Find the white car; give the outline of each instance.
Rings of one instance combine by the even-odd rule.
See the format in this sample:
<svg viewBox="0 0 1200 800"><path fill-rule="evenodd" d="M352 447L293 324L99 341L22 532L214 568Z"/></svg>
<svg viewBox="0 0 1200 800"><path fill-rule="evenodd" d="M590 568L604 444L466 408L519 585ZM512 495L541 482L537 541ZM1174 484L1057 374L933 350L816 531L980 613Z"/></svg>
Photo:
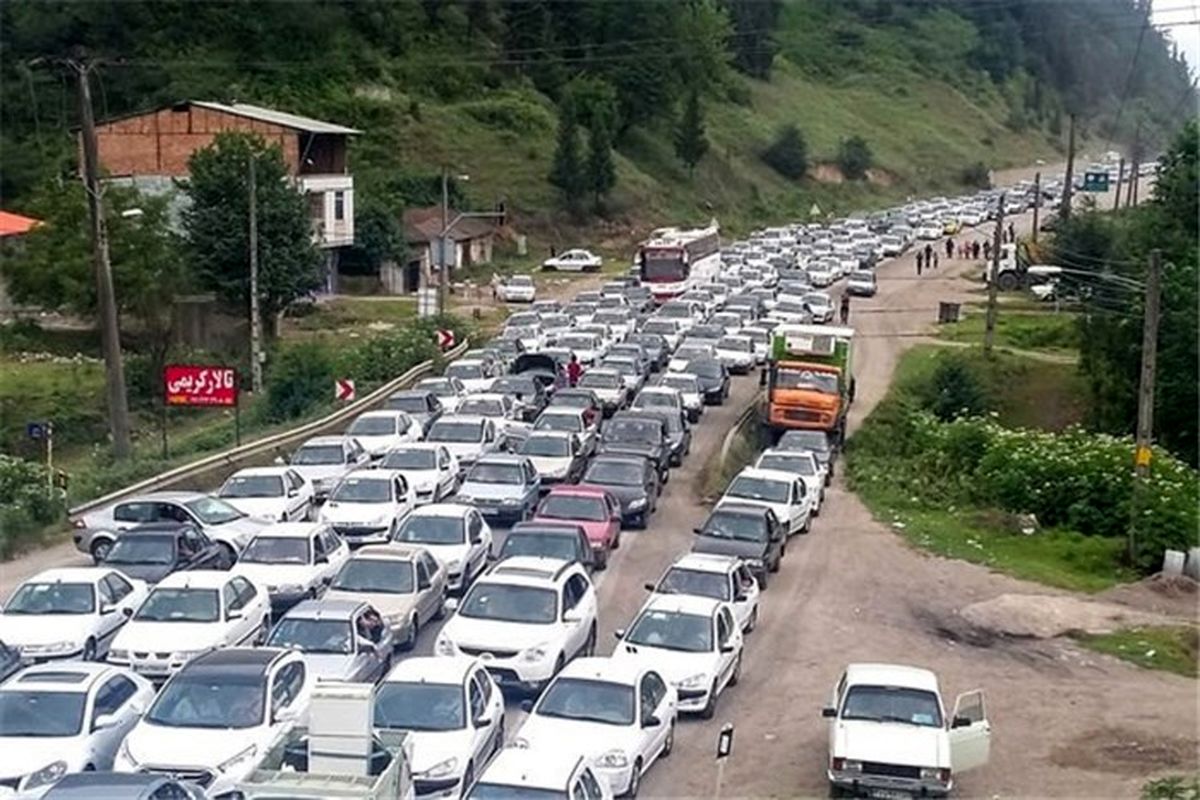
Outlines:
<svg viewBox="0 0 1200 800"><path fill-rule="evenodd" d="M827 287L833 284L837 277L834 270L828 262L822 262L807 268L807 274L812 285L818 287Z"/></svg>
<svg viewBox="0 0 1200 800"><path fill-rule="evenodd" d="M540 413L534 423L531 433L548 432L570 433L578 436L583 454L590 455L594 452L598 436L598 419L589 424L586 412L578 407L563 405L550 405Z"/></svg>
<svg viewBox="0 0 1200 800"><path fill-rule="evenodd" d="M527 275L512 275L498 282L495 288L496 298L504 302L519 302L532 303L536 298L536 286L532 278Z"/></svg>
<svg viewBox="0 0 1200 800"><path fill-rule="evenodd" d="M884 797L893 795L944 797L951 792L957 774L985 765L990 755L990 729L982 691L968 692L958 696L952 716L946 716L936 676L930 670L898 665L861 663L849 665L835 686L822 716L829 718L829 759L826 773L833 791Z"/></svg>
<svg viewBox="0 0 1200 800"><path fill-rule="evenodd" d="M565 271L598 271L602 266L602 258L584 249L569 249L542 262L543 269Z"/></svg>
<svg viewBox="0 0 1200 800"><path fill-rule="evenodd" d="M493 381L498 374L493 364L482 360L474 359L460 359L447 365L445 369L445 376L457 379L466 390L468 394L487 391Z"/></svg>
<svg viewBox="0 0 1200 800"><path fill-rule="evenodd" d="M625 381L621 373L614 369L604 368L595 368L585 371L577 383L578 387L592 390L603 405L605 413L609 414L621 408L626 404L629 394Z"/></svg>
<svg viewBox="0 0 1200 800"><path fill-rule="evenodd" d="M886 234L880 238L882 254L886 257L895 257L901 255L904 251L906 247L906 242L900 235Z"/></svg>
<svg viewBox="0 0 1200 800"><path fill-rule="evenodd" d="M147 597L148 589L144 582L130 579L109 567L100 567L58 568L44 571L24 581L11 595L0 614L0 640L19 651L23 659L29 661L76 658L88 661L103 657L108 651L113 639L128 621L128 615Z"/></svg>
<svg viewBox="0 0 1200 800"><path fill-rule="evenodd" d="M824 292L813 292L803 296L804 307L810 312L812 323L829 323L833 321L835 310L831 296Z"/></svg>
<svg viewBox="0 0 1200 800"><path fill-rule="evenodd" d="M757 623L761 590L752 571L743 560L733 556L703 553L688 553L678 558L664 573L657 584L646 584L646 589L659 594L678 594L712 598L730 604L741 630L745 633L752 631Z"/></svg>
<svg viewBox="0 0 1200 800"><path fill-rule="evenodd" d="M627 631L617 631L619 642L613 653L613 658L636 660L658 671L676 688L679 712L695 712L707 720L714 715L720 693L739 680L742 660L743 634L730 605L712 598L687 595L651 594Z"/></svg>
<svg viewBox="0 0 1200 800"><path fill-rule="evenodd" d="M577 751L565 756L560 746L548 752L518 747L506 747L497 754L477 782L474 790L465 796L466 800L490 800L497 798L545 797L596 800L611 800L613 795L608 783L600 777L594 763Z"/></svg>
<svg viewBox="0 0 1200 800"><path fill-rule="evenodd" d="M454 494L458 487L460 478L460 469L457 457L443 444L424 442L410 444L395 448L384 455L379 468L402 474L415 492L416 504L421 505L440 501Z"/></svg>
<svg viewBox="0 0 1200 800"><path fill-rule="evenodd" d="M311 482L291 467L281 466L242 468L227 479L216 495L244 514L268 520L286 522L308 519L312 511L314 500L314 488Z"/></svg>
<svg viewBox="0 0 1200 800"><path fill-rule="evenodd" d="M765 363L772 347L772 336L770 330L765 328L752 325L742 329L741 334L747 336L752 339L757 364L761 364Z"/></svg>
<svg viewBox="0 0 1200 800"><path fill-rule="evenodd" d="M928 222L922 221L916 229L916 237L921 240L935 240L939 239L943 236L944 226L936 222Z"/></svg>
<svg viewBox="0 0 1200 800"><path fill-rule="evenodd" d="M152 680L164 679L175 673L195 657L216 649L256 644L264 640L270 624L270 600L268 594L243 576L223 571L198 570L171 574L154 587L127 624L117 634L108 653L108 662L131 669Z"/></svg>
<svg viewBox="0 0 1200 800"><path fill-rule="evenodd" d="M470 395L459 407L458 415L482 417L493 420L498 430L505 431L528 429L523 419L522 411L512 395L488 392Z"/></svg>
<svg viewBox="0 0 1200 800"><path fill-rule="evenodd" d="M682 325L678 320L661 317L651 317L644 322L639 330L644 333L652 333L661 336L666 343L668 351L674 350L682 339L683 333Z"/></svg>
<svg viewBox="0 0 1200 800"><path fill-rule="evenodd" d="M340 436L319 436L307 440L293 453L289 462L293 470L313 484L315 502L322 502L345 475L369 462L369 457L360 444L352 438Z"/></svg>
<svg viewBox="0 0 1200 800"><path fill-rule="evenodd" d="M789 536L809 532L814 498L800 478L794 473L749 467L742 470L732 479L718 505L727 502L744 505L748 504L770 508L780 521Z"/></svg>
<svg viewBox="0 0 1200 800"><path fill-rule="evenodd" d="M593 654L597 633L597 596L583 564L530 556L516 556L501 562L475 582L440 633L435 648L438 655L475 655L484 657L488 669L500 685L515 690L540 691L571 658Z"/></svg>
<svg viewBox="0 0 1200 800"><path fill-rule="evenodd" d="M812 516L819 516L824 499L828 468L811 451L783 450L773 448L762 452L754 465L757 468L788 472L798 475L805 484L806 494L814 496Z"/></svg>
<svg viewBox="0 0 1200 800"><path fill-rule="evenodd" d="M356 418L346 431L347 436L355 439L373 460L379 460L387 450L406 443L419 441L423 432L421 426L415 423L406 412L397 410L368 411Z"/></svg>
<svg viewBox="0 0 1200 800"><path fill-rule="evenodd" d="M533 464L541 480L542 491L548 491L550 486L556 483L576 483L581 475L584 466L583 447L576 433L543 430L531 433L521 444L517 454L527 457Z"/></svg>
<svg viewBox="0 0 1200 800"><path fill-rule="evenodd" d="M415 510L397 524L393 540L398 543L419 545L427 549L446 568L448 575L447 589L451 592L461 592L486 570L488 557L493 543L492 530L480 512L472 506L449 502L426 505Z"/></svg>
<svg viewBox="0 0 1200 800"><path fill-rule="evenodd" d="M164 773L202 785L212 798L232 798L235 787L246 779L266 753L282 742L294 727L306 725L315 676L306 668L303 655L299 651L273 648L232 648L203 655L175 674L119 748L113 771Z"/></svg>
<svg viewBox="0 0 1200 800"><path fill-rule="evenodd" d="M375 470L365 469L349 473L334 489L320 512L320 521L331 525L339 536L353 546L368 544L386 543L390 538L396 522L416 507L416 498L412 487L401 473L381 469Z"/></svg>
<svg viewBox="0 0 1200 800"><path fill-rule="evenodd" d="M731 373L747 373L753 369L757 362L753 341L749 337L740 335L728 335L723 337L716 343L715 352L717 357Z"/></svg>
<svg viewBox="0 0 1200 800"><path fill-rule="evenodd" d="M135 674L104 664L73 663L27 667L0 688L0 786L12 787L23 800L42 797L64 774L111 769L120 744L155 698L154 685Z"/></svg>
<svg viewBox="0 0 1200 800"><path fill-rule="evenodd" d="M494 755L504 747L505 703L501 692L479 658L434 656L407 658L396 665L377 687L373 703L373 725L376 730L403 730L409 732L413 745L413 777L417 794L421 798L458 798L464 795Z"/></svg>
<svg viewBox="0 0 1200 800"><path fill-rule="evenodd" d="M578 659L567 666L553 679L522 724L513 744L549 754L557 752L569 759L581 745L595 763L598 776L606 780L614 795L636 797L641 780L658 758L668 756L673 748L677 713L676 691L649 663L639 660L591 657Z"/></svg>
<svg viewBox="0 0 1200 800"><path fill-rule="evenodd" d="M540 322L523 325L518 325L511 322L505 326L500 338L518 341L525 352L539 352L547 345L547 334ZM499 374L494 374L492 378L499 377Z"/></svg>
<svg viewBox="0 0 1200 800"><path fill-rule="evenodd" d="M456 413L458 406L467 395L468 391L462 381L452 376L443 376L421 379L413 388L417 391L427 391L437 396L443 408L445 414L452 414Z"/></svg>
<svg viewBox="0 0 1200 800"><path fill-rule="evenodd" d="M333 576L350 555L349 547L326 523L280 523L263 530L250 542L232 571L266 590L272 603L277 606L291 605L303 599L317 598L325 590Z"/></svg>
<svg viewBox="0 0 1200 800"><path fill-rule="evenodd" d="M672 389L679 393L683 407L690 421L694 423L699 420L704 411L703 392L697 376L693 374L684 372L666 372L658 380L658 385Z"/></svg>
<svg viewBox="0 0 1200 800"><path fill-rule="evenodd" d="M558 336L555 340L556 346L566 348L572 351L580 363L586 367L592 365L602 358L607 352L607 347L601 337L596 334L576 332L572 331Z"/></svg>
<svg viewBox="0 0 1200 800"><path fill-rule="evenodd" d="M483 417L463 415L450 415L441 417L431 425L425 440L430 443L441 444L457 458L460 469L464 470L481 457L497 449L500 445L498 429L494 421Z"/></svg>

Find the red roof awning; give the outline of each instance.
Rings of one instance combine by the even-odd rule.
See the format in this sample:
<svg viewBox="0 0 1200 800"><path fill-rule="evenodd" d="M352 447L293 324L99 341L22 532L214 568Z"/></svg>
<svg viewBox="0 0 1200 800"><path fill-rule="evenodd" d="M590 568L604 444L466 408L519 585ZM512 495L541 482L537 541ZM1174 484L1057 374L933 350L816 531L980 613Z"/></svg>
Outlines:
<svg viewBox="0 0 1200 800"><path fill-rule="evenodd" d="M34 219L10 212L0 211L0 237L19 235L26 233L34 227L41 224L40 220Z"/></svg>

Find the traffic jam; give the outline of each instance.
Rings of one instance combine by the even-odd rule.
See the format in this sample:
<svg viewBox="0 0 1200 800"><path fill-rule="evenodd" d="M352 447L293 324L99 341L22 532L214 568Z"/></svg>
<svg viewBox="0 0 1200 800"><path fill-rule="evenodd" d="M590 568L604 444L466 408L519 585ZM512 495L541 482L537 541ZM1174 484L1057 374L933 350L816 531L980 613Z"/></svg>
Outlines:
<svg viewBox="0 0 1200 800"><path fill-rule="evenodd" d="M874 295L877 263L996 217L1002 195L991 190L971 197L927 201L827 225L803 224L763 230L743 241L721 243L717 227L657 230L642 244L629 272L562 302L523 292L499 334L355 419L343 434L312 437L275 465L239 469L209 492L164 491L132 496L74 520L74 546L94 565L48 568L15 588L0 615L0 798L470 797L485 800L534 797L602 798L637 795L644 776L673 751L677 727L713 719L742 673L744 655L783 560L809 535L832 535L817 525L844 437L847 408L854 401L853 342L846 297ZM851 663L837 679L823 713L830 730L827 778L834 793L886 797L947 795L959 773L987 762L990 733L982 692L967 693L948 706L931 671L899 665ZM734 380L763 386L753 413L772 443L731 479L693 536L610 643L597 641L602 605L596 592L616 552L666 524L657 511L711 410L729 402ZM1008 189L1002 214L1023 212L1037 201L1031 185Z"/></svg>

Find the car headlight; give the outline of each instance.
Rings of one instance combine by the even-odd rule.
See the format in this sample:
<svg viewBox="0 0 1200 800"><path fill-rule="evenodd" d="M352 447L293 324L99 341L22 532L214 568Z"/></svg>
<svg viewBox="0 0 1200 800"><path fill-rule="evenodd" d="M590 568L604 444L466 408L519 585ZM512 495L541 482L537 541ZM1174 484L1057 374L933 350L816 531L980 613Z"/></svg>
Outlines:
<svg viewBox="0 0 1200 800"><path fill-rule="evenodd" d="M619 749L613 749L604 753L599 759L599 763L601 767L622 768L627 767L629 763L629 759L625 752Z"/></svg>
<svg viewBox="0 0 1200 800"><path fill-rule="evenodd" d="M435 644L435 651L437 655L449 656L453 656L457 654L457 648L454 642L447 638L440 637Z"/></svg>
<svg viewBox="0 0 1200 800"><path fill-rule="evenodd" d="M453 573L461 569L462 565L462 559L452 559L445 562L445 566L448 572Z"/></svg>
<svg viewBox="0 0 1200 800"><path fill-rule="evenodd" d="M862 772L862 761L846 759L842 763L842 771L847 772Z"/></svg>
<svg viewBox="0 0 1200 800"><path fill-rule="evenodd" d="M217 766L218 771L223 772L228 772L236 766L250 759L254 758L257 752L257 748L254 744L249 746Z"/></svg>
<svg viewBox="0 0 1200 800"><path fill-rule="evenodd" d="M67 772L68 766L65 761L59 760L48 765L30 775L24 782L22 788L27 790L53 783L57 781Z"/></svg>
<svg viewBox="0 0 1200 800"><path fill-rule="evenodd" d="M187 662L209 651L205 649L191 650L177 651L172 654L172 661Z"/></svg>
<svg viewBox="0 0 1200 800"><path fill-rule="evenodd" d="M456 772L458 764L458 757L451 757L437 764L422 772L416 774L421 778L431 779L444 777L452 774Z"/></svg>
<svg viewBox="0 0 1200 800"><path fill-rule="evenodd" d="M510 744L511 747L519 749L528 749L529 743L525 737L517 736L512 741Z"/></svg>
<svg viewBox="0 0 1200 800"><path fill-rule="evenodd" d="M132 756L128 743L129 739L127 737L121 744L118 753L118 757L129 765L131 769L135 770L140 766L140 762Z"/></svg>
<svg viewBox="0 0 1200 800"><path fill-rule="evenodd" d="M521 660L527 662L537 662L547 657L547 644L540 644L526 649L521 654Z"/></svg>
<svg viewBox="0 0 1200 800"><path fill-rule="evenodd" d="M934 768L926 767L920 769L920 776L921 780L938 781L944 783L948 783L950 779L950 770L943 768Z"/></svg>
<svg viewBox="0 0 1200 800"><path fill-rule="evenodd" d="M469 494L459 491L455 498L458 501L467 504L472 504L475 502L475 498Z"/></svg>
<svg viewBox="0 0 1200 800"><path fill-rule="evenodd" d="M678 683L679 688L701 688L706 686L708 682L708 676L703 673L697 673L686 678Z"/></svg>
<svg viewBox="0 0 1200 800"><path fill-rule="evenodd" d="M28 645L21 648L24 653L34 654L51 655L69 653L74 651L80 649L80 645L73 641L61 641L49 643Z"/></svg>
<svg viewBox="0 0 1200 800"><path fill-rule="evenodd" d="M504 498L501 503L506 506L516 505L521 501L517 498Z"/></svg>
<svg viewBox="0 0 1200 800"><path fill-rule="evenodd" d="M761 558L749 558L751 559L746 559L745 563L752 568L761 568L765 565Z"/></svg>
<svg viewBox="0 0 1200 800"><path fill-rule="evenodd" d="M630 502L629 506L631 510L634 510L644 508L647 504L646 498L637 498Z"/></svg>

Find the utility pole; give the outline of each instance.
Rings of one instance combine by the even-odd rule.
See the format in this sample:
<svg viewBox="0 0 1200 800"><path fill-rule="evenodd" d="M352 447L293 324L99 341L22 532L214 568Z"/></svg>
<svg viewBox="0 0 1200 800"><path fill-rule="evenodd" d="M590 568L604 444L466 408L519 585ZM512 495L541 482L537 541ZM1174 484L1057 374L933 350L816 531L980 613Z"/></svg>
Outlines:
<svg viewBox="0 0 1200 800"><path fill-rule="evenodd" d="M262 336L259 291L258 238L256 168L256 154L252 152L248 160L249 249L250 295L250 319L251 381L252 391L257 394L263 389L262 361Z"/></svg>
<svg viewBox="0 0 1200 800"><path fill-rule="evenodd" d="M985 357L991 357L993 349L997 312L998 272L1002 245L1005 201L1007 196L1003 193L999 196L999 203L993 242L992 259L989 271L984 343L984 351Z"/></svg>
<svg viewBox="0 0 1200 800"><path fill-rule="evenodd" d="M1153 432L1158 330L1160 319L1161 252L1155 249L1151 253L1145 288L1143 335L1137 418L1135 459L1135 478L1133 512L1127 544L1129 563L1136 563L1137 551L1136 533L1140 515L1140 499L1144 484L1149 475L1152 452L1150 448Z"/></svg>
<svg viewBox="0 0 1200 800"><path fill-rule="evenodd" d="M90 237L92 246L102 350L105 363L107 404L114 456L119 460L127 459L131 453L131 434L117 311L111 268L107 229L99 180L98 149L88 75L94 65L81 59L65 62L75 71L78 84L78 100L81 129L84 184L87 196L90 221Z"/></svg>
<svg viewBox="0 0 1200 800"><path fill-rule="evenodd" d="M1069 135L1067 161L1063 194L1060 211L1060 219L1065 220L1070 217L1072 202L1075 152L1076 132L1076 115L1072 112L1069 116Z"/></svg>
<svg viewBox="0 0 1200 800"><path fill-rule="evenodd" d="M447 311L447 289L448 271L446 246L449 233L448 168L443 167L441 177L441 206L442 220L440 240L438 244L439 257L438 313L444 315Z"/></svg>
<svg viewBox="0 0 1200 800"><path fill-rule="evenodd" d="M1121 192L1122 182L1125 177L1125 158L1121 157L1119 164L1118 178L1116 183L1114 203L1113 204L1113 211L1116 211L1120 209Z"/></svg>
<svg viewBox="0 0 1200 800"><path fill-rule="evenodd" d="M1041 179L1040 171L1035 174L1035 199L1033 211L1032 232L1032 240L1035 244L1038 239L1040 210L1042 202Z"/></svg>

